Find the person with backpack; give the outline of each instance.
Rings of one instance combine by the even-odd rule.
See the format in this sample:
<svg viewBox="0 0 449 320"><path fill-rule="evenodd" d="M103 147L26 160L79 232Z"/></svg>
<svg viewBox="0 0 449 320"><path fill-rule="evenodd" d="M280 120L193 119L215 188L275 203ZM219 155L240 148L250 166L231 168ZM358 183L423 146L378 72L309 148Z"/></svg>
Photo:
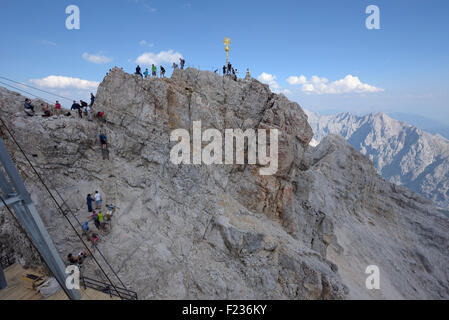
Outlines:
<svg viewBox="0 0 449 320"><path fill-rule="evenodd" d="M185 60L181 58L179 59L180 61L180 69L183 70L184 69L185 61Z"/></svg>
<svg viewBox="0 0 449 320"><path fill-rule="evenodd" d="M43 113L42 117L47 117L47 118L52 116L53 114L49 108L48 104L47 106L46 104L43 108Z"/></svg>
<svg viewBox="0 0 449 320"><path fill-rule="evenodd" d="M102 145L102 149L107 149L107 138L105 134L101 133L99 136L101 145Z"/></svg>
<svg viewBox="0 0 449 320"><path fill-rule="evenodd" d="M24 109L25 113L29 116L34 116L34 106L31 105L31 99L30 101L27 97L27 99L25 99L24 105Z"/></svg>
<svg viewBox="0 0 449 320"><path fill-rule="evenodd" d="M81 119L82 117L82 109L80 105L75 101L74 100L71 108L71 110L77 110L80 117Z"/></svg>
<svg viewBox="0 0 449 320"><path fill-rule="evenodd" d="M160 73L162 78L165 78L165 68L162 66L160 66Z"/></svg>
<svg viewBox="0 0 449 320"><path fill-rule="evenodd" d="M153 77L157 77L157 68L153 63L152 65L152 75Z"/></svg>
<svg viewBox="0 0 449 320"><path fill-rule="evenodd" d="M77 264L78 260L70 253L67 258L70 264L72 265Z"/></svg>
<svg viewBox="0 0 449 320"><path fill-rule="evenodd" d="M88 106L87 102L83 101L84 100L80 100L80 104L83 111L84 109L84 111L87 116L87 108Z"/></svg>

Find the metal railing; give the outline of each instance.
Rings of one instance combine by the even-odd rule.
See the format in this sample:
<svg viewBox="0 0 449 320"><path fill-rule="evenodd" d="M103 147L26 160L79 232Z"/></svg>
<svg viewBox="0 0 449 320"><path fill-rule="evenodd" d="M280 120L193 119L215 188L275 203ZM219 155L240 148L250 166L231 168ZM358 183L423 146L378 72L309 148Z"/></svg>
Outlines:
<svg viewBox="0 0 449 320"><path fill-rule="evenodd" d="M120 298L124 300L138 300L138 296L136 292L124 288L116 287L112 287L108 284L88 277L82 276L80 279L84 289L90 288L110 295L111 299L114 296Z"/></svg>

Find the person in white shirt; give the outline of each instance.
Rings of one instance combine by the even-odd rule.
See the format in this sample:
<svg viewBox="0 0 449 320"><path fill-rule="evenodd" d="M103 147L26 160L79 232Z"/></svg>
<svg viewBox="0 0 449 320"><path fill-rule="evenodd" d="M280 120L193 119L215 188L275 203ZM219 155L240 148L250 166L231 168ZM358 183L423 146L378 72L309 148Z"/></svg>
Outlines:
<svg viewBox="0 0 449 320"><path fill-rule="evenodd" d="M96 209L101 209L101 207L102 201L101 196L97 190L94 195L94 197L96 205Z"/></svg>

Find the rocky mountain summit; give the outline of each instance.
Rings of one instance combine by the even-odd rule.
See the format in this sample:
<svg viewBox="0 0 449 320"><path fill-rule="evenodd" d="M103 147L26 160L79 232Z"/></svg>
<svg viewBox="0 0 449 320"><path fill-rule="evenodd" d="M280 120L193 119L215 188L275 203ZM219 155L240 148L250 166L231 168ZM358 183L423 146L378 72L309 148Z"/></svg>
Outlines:
<svg viewBox="0 0 449 320"><path fill-rule="evenodd" d="M315 134L314 139L316 144L329 134L337 134L346 139L352 146L370 159L380 174L389 181L403 186L432 200L441 207L447 209L449 205L449 140L437 134L433 135L405 122L394 120L384 113L372 114L364 116L356 116L349 113L344 113L336 115L321 115L306 111Z"/></svg>
<svg viewBox="0 0 449 320"><path fill-rule="evenodd" d="M267 86L254 79L234 80L210 72L191 69L175 71L170 79L143 79L114 67L99 86L94 108L106 113L106 123L64 116L48 118L24 116L22 108L24 98L6 90L0 90L0 116L5 119L40 171L63 196L81 221L87 220L86 195L98 189L104 197L104 203L113 203L119 207L112 223L112 230L101 239L99 246L125 284L145 299L327 299L378 298L449 299L449 249L448 220L431 202L404 188L383 180L377 173L370 160L355 150L343 138L333 135L324 138L316 148L308 146L314 134L301 107L281 95L273 94ZM201 121L203 129L279 129L279 169L274 176L260 176L259 165L174 165L170 160L170 150L176 142L170 142L170 133L177 129L192 130L193 121ZM3 127L1 135L15 161L61 255L81 249L81 244L51 203ZM33 260L24 240L16 241L18 233L6 212L0 211L0 226L3 250L8 250L24 261ZM380 270L380 290L367 290L365 269L376 264ZM109 141L109 160L103 160L98 138L99 131L105 132ZM89 261L84 272L101 277L94 264Z"/></svg>

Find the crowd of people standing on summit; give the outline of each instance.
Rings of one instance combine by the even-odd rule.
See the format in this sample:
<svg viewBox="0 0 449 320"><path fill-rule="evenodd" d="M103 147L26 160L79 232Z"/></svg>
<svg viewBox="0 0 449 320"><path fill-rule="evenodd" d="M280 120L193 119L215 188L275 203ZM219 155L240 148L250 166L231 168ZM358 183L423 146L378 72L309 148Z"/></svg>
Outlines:
<svg viewBox="0 0 449 320"><path fill-rule="evenodd" d="M60 115L64 112L65 116L71 116L71 111L78 113L79 117L83 119L83 114L88 120L92 120L92 116L99 119L104 120L104 113L101 111L94 112L93 107L95 101L95 97L91 92L90 104L82 100L78 101L74 100L69 112L63 110L58 100L52 109L49 105L42 103L41 105L42 113L42 117L50 117L54 115ZM152 63L150 71L147 67L143 73L141 67L138 65L135 73L145 79L153 77L153 78L157 77L158 67ZM223 76L229 76L236 80L237 78L238 70L233 68L232 64L229 62L223 66ZM34 116L36 111L30 99L27 98L24 103L24 111L29 116ZM183 58L179 58L179 65L173 61L172 68L175 70L179 68L183 70L186 62ZM161 78L165 78L166 71L162 64L159 68L159 75ZM247 69L246 78L252 77L251 76L249 69Z"/></svg>
<svg viewBox="0 0 449 320"><path fill-rule="evenodd" d="M139 64L136 68L136 70L135 74L140 76L145 79L153 77L153 78L157 77L157 73L158 69L156 65L152 63L151 68L151 77L150 74L150 70L147 68L142 74L142 70ZM162 65L160 66L159 67L159 74L161 78L165 78L166 71L164 67ZM184 69L185 64L185 60L181 58L180 57L180 61L179 65L181 70ZM178 69L178 63L177 65L174 61L171 68L176 69Z"/></svg>

